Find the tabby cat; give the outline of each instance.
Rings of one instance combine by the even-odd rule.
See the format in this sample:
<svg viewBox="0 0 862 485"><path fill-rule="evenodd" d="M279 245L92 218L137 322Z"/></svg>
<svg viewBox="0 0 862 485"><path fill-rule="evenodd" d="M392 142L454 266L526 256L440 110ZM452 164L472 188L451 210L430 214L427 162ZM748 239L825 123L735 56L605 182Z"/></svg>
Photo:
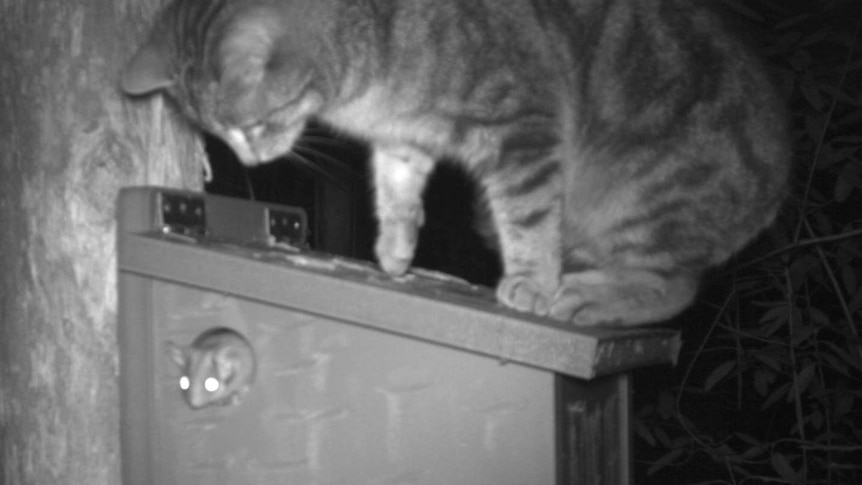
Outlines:
<svg viewBox="0 0 862 485"><path fill-rule="evenodd" d="M739 42L730 37L717 19L690 0L175 0L161 15L149 39L126 66L120 83L128 95L165 91L199 127L225 139L244 163L252 166L289 152L312 117L371 144L379 233L374 251L384 271L399 275L409 269L423 220L422 191L437 160L454 159L476 178L488 202L504 263L504 274L495 292L499 301L508 307L582 325L631 325L665 320L691 304L703 269L723 262L773 220L780 204L788 176L789 156L782 109L763 70Z"/></svg>

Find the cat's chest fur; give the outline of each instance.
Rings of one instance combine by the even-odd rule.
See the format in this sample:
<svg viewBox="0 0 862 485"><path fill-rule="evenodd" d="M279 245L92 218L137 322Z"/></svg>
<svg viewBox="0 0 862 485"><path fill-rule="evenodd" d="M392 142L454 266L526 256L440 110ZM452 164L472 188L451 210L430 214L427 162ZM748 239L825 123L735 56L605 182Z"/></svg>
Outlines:
<svg viewBox="0 0 862 485"><path fill-rule="evenodd" d="M397 93L382 80L374 82L357 97L336 103L319 114L320 120L334 127L379 145L416 144L439 153L449 150L453 146L452 127L451 122L433 114L421 114L419 106L422 101L410 93Z"/></svg>

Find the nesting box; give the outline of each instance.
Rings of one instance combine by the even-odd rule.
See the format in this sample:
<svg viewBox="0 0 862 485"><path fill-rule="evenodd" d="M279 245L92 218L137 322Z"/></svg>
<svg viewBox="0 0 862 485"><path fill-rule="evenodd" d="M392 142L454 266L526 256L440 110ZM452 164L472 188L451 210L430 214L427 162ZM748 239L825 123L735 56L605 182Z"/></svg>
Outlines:
<svg viewBox="0 0 862 485"><path fill-rule="evenodd" d="M630 482L630 370L640 366L674 362L680 345L677 332L665 329L625 330L579 329L500 307L488 288L477 287L444 274L418 270L397 279L381 273L374 264L312 252L303 247L305 218L301 210L188 192L146 187L123 190L119 203L119 260L122 450L124 483L169 485L218 484L417 484L476 485L626 484ZM168 343L185 344L212 327L228 327L245 336L256 354L257 372L251 388L238 404L193 409L184 402L178 382L180 370L168 356Z"/></svg>

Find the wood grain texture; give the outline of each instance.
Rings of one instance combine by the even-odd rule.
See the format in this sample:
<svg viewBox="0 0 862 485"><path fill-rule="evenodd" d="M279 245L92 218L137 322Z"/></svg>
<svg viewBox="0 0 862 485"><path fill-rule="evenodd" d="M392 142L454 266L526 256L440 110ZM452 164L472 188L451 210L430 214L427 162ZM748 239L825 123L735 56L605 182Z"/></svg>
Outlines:
<svg viewBox="0 0 862 485"><path fill-rule="evenodd" d="M160 1L151 0L73 0L61 2L42 0L1 0L0 9L0 165L0 319L0 482L7 484L78 483L119 484L119 455L116 324L115 199L121 186L144 183L190 188L201 188L200 161L203 154L199 140L157 100L133 104L122 98L115 87L118 70L142 37Z"/></svg>

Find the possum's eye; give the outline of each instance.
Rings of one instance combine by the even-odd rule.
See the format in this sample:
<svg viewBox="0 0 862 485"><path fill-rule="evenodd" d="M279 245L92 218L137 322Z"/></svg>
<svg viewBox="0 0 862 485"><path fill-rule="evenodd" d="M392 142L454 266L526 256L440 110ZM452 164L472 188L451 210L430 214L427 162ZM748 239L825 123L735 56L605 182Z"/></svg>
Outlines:
<svg viewBox="0 0 862 485"><path fill-rule="evenodd" d="M218 390L220 386L219 380L213 377L209 377L204 382L204 388L210 392L214 392Z"/></svg>
<svg viewBox="0 0 862 485"><path fill-rule="evenodd" d="M188 390L190 386L190 382L187 376L182 376L180 379L180 387L183 391Z"/></svg>

